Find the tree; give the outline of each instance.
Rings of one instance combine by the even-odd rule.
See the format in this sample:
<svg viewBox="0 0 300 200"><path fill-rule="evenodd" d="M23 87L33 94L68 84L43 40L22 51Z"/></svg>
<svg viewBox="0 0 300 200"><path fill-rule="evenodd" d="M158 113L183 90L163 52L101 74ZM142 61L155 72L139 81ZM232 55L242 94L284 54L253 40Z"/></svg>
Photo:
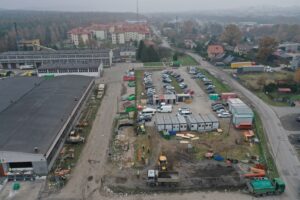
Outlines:
<svg viewBox="0 0 300 200"><path fill-rule="evenodd" d="M85 44L82 37L80 35L79 38L79 43L78 47L80 48L84 48L85 46Z"/></svg>
<svg viewBox="0 0 300 200"><path fill-rule="evenodd" d="M145 47L145 45L143 40L142 39L139 43L138 50L137 48L136 58L137 60L141 60L142 53Z"/></svg>
<svg viewBox="0 0 300 200"><path fill-rule="evenodd" d="M226 25L225 29L222 34L220 39L224 42L228 43L229 45L234 46L240 42L242 35L241 31L240 30L236 25L232 24L231 24L227 26Z"/></svg>
<svg viewBox="0 0 300 200"><path fill-rule="evenodd" d="M173 61L178 61L178 53L176 51L173 56Z"/></svg>
<svg viewBox="0 0 300 200"><path fill-rule="evenodd" d="M300 69L297 69L294 75L294 80L296 83L300 83Z"/></svg>
<svg viewBox="0 0 300 200"><path fill-rule="evenodd" d="M261 87L261 88L265 86L267 78L264 74L263 76L260 76L257 81L257 85Z"/></svg>
<svg viewBox="0 0 300 200"><path fill-rule="evenodd" d="M257 58L260 62L264 63L268 63L270 60L271 56L277 48L278 44L278 43L275 38L274 38L267 36L263 38L259 41L259 49L257 54Z"/></svg>

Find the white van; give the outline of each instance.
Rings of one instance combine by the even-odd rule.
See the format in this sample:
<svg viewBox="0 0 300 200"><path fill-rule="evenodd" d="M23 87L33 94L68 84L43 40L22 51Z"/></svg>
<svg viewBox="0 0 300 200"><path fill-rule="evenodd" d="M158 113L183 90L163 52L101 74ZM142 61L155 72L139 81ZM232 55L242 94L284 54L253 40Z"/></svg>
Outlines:
<svg viewBox="0 0 300 200"><path fill-rule="evenodd" d="M172 111L172 105L162 105L158 110L158 112L163 113L171 113Z"/></svg>
<svg viewBox="0 0 300 200"><path fill-rule="evenodd" d="M156 113L156 109L150 108L146 108L142 110L142 114L151 114L152 116Z"/></svg>

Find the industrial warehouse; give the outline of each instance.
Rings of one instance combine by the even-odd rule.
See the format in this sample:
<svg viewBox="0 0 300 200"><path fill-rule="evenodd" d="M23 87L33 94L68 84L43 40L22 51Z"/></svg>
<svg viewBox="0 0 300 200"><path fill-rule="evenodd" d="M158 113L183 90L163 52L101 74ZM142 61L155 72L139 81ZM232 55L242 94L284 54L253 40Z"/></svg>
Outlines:
<svg viewBox="0 0 300 200"><path fill-rule="evenodd" d="M38 68L37 73L39 77L53 75L53 76L72 75L78 75L96 77L100 77L102 73L103 69L103 63L91 62L89 63L73 63L55 64L57 63L51 64L45 64Z"/></svg>
<svg viewBox="0 0 300 200"><path fill-rule="evenodd" d="M68 50L46 51L31 51L5 52L0 54L0 68L9 69L14 69L19 67L23 65L32 65L38 68L43 64L66 63L79 63L96 62L103 63L103 65L108 67L112 65L113 55L113 51L109 49L99 49L95 50Z"/></svg>
<svg viewBox="0 0 300 200"><path fill-rule="evenodd" d="M69 132L80 113L80 109L89 95L94 85L94 81L92 78L83 76L62 76L58 77L53 77L44 79L35 77L18 77L3 79L1 80L0 89L1 94L0 97L0 131L0 157L1 161L0 170L1 175L21 170L40 175L44 175L48 173L52 166Z"/></svg>

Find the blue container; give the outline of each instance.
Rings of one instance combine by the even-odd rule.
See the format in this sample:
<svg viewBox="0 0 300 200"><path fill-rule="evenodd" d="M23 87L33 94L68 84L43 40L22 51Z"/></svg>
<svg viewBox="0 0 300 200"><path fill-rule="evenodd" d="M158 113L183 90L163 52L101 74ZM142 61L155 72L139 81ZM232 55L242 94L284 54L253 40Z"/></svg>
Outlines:
<svg viewBox="0 0 300 200"><path fill-rule="evenodd" d="M172 136L176 135L176 131L171 131L173 130L169 131L169 135Z"/></svg>

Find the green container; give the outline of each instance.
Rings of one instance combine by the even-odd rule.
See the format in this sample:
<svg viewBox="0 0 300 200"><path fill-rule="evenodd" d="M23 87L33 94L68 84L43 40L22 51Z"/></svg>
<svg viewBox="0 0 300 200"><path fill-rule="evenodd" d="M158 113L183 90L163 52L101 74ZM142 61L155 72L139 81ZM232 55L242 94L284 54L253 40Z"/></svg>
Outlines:
<svg viewBox="0 0 300 200"><path fill-rule="evenodd" d="M127 107L125 111L127 113L132 112L137 110L136 107Z"/></svg>
<svg viewBox="0 0 300 200"><path fill-rule="evenodd" d="M21 187L19 182L15 182L14 184L13 182L12 188L15 192L16 191L20 189L20 187Z"/></svg>
<svg viewBox="0 0 300 200"><path fill-rule="evenodd" d="M135 99L135 95L131 95L126 99L130 101L136 100Z"/></svg>
<svg viewBox="0 0 300 200"><path fill-rule="evenodd" d="M211 100L215 100L213 101L219 100L219 95L217 94L209 94L209 99Z"/></svg>

